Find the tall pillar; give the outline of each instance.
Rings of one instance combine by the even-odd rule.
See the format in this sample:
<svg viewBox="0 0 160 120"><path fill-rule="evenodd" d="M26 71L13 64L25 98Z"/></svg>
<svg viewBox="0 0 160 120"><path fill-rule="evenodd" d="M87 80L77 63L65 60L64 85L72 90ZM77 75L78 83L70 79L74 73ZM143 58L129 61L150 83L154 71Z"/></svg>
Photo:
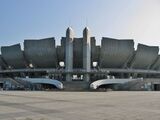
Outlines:
<svg viewBox="0 0 160 120"><path fill-rule="evenodd" d="M66 35L65 50L65 68L66 72L69 72L73 70L73 45L74 33L72 29L73 28L68 27L70 28L67 28ZM66 81L72 81L72 74L71 73L67 73L66 76Z"/></svg>
<svg viewBox="0 0 160 120"><path fill-rule="evenodd" d="M88 27L86 27L83 31L83 69L87 71L85 72L90 72L91 66L91 40L90 31ZM88 82L90 81L90 74L86 73L85 75L84 73L84 80Z"/></svg>

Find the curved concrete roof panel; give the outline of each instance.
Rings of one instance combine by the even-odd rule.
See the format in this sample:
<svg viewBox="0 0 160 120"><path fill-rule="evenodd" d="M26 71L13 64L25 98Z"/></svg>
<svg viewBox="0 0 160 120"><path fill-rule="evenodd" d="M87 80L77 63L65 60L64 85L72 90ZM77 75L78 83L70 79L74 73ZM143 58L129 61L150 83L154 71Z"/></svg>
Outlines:
<svg viewBox="0 0 160 120"><path fill-rule="evenodd" d="M160 55L159 55L154 63L151 68L152 69L156 70L160 70Z"/></svg>
<svg viewBox="0 0 160 120"><path fill-rule="evenodd" d="M20 44L15 44L17 45L7 46L2 46L1 48L2 56L4 60L7 64L9 66L12 68L25 68L26 65L23 53L21 49Z"/></svg>
<svg viewBox="0 0 160 120"><path fill-rule="evenodd" d="M124 66L124 65L127 61L132 55L134 51L134 41L132 40L120 40L109 38L107 38L103 37L101 43L102 41L101 45L100 56L100 67L103 68L120 68Z"/></svg>
<svg viewBox="0 0 160 120"><path fill-rule="evenodd" d="M130 65L131 68L140 69L149 69L154 62L158 56L159 47L155 46L149 46L141 44L138 44L137 51L136 50L135 55L131 63L131 67Z"/></svg>
<svg viewBox="0 0 160 120"><path fill-rule="evenodd" d="M55 44L55 39L53 38L44 38L46 39L34 40L25 40L24 43L24 50L25 56L29 63L31 63L34 67L39 68L49 68L53 67L53 68L57 66L57 58Z"/></svg>

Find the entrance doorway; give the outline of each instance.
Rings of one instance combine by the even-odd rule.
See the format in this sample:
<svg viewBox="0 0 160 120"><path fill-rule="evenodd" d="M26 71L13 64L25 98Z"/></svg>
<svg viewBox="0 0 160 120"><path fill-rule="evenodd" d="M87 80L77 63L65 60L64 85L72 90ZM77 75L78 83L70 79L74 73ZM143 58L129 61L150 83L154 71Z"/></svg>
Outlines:
<svg viewBox="0 0 160 120"><path fill-rule="evenodd" d="M153 84L154 88L153 86L154 90L155 91L160 91L160 84Z"/></svg>
<svg viewBox="0 0 160 120"><path fill-rule="evenodd" d="M0 90L3 89L3 83L0 83Z"/></svg>
<svg viewBox="0 0 160 120"><path fill-rule="evenodd" d="M154 91L160 91L160 84L154 84Z"/></svg>

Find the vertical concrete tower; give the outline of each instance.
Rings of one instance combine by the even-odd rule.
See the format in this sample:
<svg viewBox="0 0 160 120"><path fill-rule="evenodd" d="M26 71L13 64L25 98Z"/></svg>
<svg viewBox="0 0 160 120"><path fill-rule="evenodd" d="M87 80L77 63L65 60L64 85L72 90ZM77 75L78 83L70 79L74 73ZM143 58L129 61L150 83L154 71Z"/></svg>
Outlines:
<svg viewBox="0 0 160 120"><path fill-rule="evenodd" d="M66 34L65 51L65 70L68 72L73 70L73 44L74 34L73 29L69 27L68 29L67 27ZM72 74L68 73L66 75L66 81L71 81L72 79Z"/></svg>
<svg viewBox="0 0 160 120"><path fill-rule="evenodd" d="M90 31L88 27L86 27L83 31L83 69L87 71L86 72L90 72L91 66L91 40ZM89 80L90 82L90 75L87 73L85 74L84 75L84 80L88 82Z"/></svg>

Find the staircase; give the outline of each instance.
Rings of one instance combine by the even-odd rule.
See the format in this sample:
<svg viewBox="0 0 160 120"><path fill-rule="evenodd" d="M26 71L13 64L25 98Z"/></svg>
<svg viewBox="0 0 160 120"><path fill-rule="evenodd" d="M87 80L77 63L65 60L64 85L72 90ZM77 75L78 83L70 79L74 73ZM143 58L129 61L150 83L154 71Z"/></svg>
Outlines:
<svg viewBox="0 0 160 120"><path fill-rule="evenodd" d="M64 90L69 91L84 91L89 90L89 85L90 83L89 82L79 81L73 81L69 82L65 81L63 83L64 86Z"/></svg>

